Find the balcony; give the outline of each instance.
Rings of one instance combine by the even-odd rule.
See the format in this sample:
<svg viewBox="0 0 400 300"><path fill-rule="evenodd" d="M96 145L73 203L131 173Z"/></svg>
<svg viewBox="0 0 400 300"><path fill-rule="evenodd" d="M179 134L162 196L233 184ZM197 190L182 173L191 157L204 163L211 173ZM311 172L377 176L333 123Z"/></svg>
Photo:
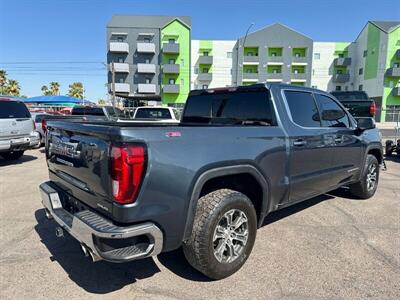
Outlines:
<svg viewBox="0 0 400 300"><path fill-rule="evenodd" d="M180 70L180 65L178 64L166 64L162 66L163 73L166 74L179 74Z"/></svg>
<svg viewBox="0 0 400 300"><path fill-rule="evenodd" d="M258 64L259 62L259 56L244 56L243 59L243 64L249 63L252 64Z"/></svg>
<svg viewBox="0 0 400 300"><path fill-rule="evenodd" d="M138 93L143 94L155 94L157 89L155 84L149 84L145 83L147 84L138 84Z"/></svg>
<svg viewBox="0 0 400 300"><path fill-rule="evenodd" d="M339 83L345 83L349 81L350 79L350 74L334 74L332 80L334 81L332 82Z"/></svg>
<svg viewBox="0 0 400 300"><path fill-rule="evenodd" d="M114 71L120 73L129 73L129 64L127 63L113 63L114 67ZM112 64L110 64L109 69L111 72L112 70Z"/></svg>
<svg viewBox="0 0 400 300"><path fill-rule="evenodd" d="M207 56L201 55L198 60L198 64L206 64L211 65L213 62L213 56Z"/></svg>
<svg viewBox="0 0 400 300"><path fill-rule="evenodd" d="M140 53L147 53L154 54L156 52L155 49L155 44L153 43L152 43L141 42L137 43L137 52Z"/></svg>
<svg viewBox="0 0 400 300"><path fill-rule="evenodd" d="M386 76L391 77L400 77L400 67L393 67L388 69L387 68L386 75Z"/></svg>
<svg viewBox="0 0 400 300"><path fill-rule="evenodd" d="M400 59L400 49L398 49L395 53L395 57L396 59Z"/></svg>
<svg viewBox="0 0 400 300"><path fill-rule="evenodd" d="M350 57L342 58L338 57L340 58L335 58L334 63L335 66L347 66L351 65L351 59Z"/></svg>
<svg viewBox="0 0 400 300"><path fill-rule="evenodd" d="M392 96L396 97L400 97L400 87L397 87L393 89L392 92Z"/></svg>
<svg viewBox="0 0 400 300"><path fill-rule="evenodd" d="M179 54L180 50L179 43L163 43L163 53L170 54Z"/></svg>
<svg viewBox="0 0 400 300"><path fill-rule="evenodd" d="M253 72L255 73L250 73L246 72L244 73L243 74L242 79L245 80L254 80L258 81L259 75L260 74Z"/></svg>
<svg viewBox="0 0 400 300"><path fill-rule="evenodd" d="M306 80L307 78L307 74L305 73L291 73L291 79L294 80L292 79L299 80Z"/></svg>
<svg viewBox="0 0 400 300"><path fill-rule="evenodd" d="M156 72L156 65L154 64L138 63L137 66L137 72L140 73L155 74Z"/></svg>
<svg viewBox="0 0 400 300"><path fill-rule="evenodd" d="M267 81L270 80L282 80L283 78L283 76L281 72L279 73L267 73Z"/></svg>
<svg viewBox="0 0 400 300"><path fill-rule="evenodd" d="M163 93L171 93L176 94L180 92L180 85L178 84L165 84L167 85L163 85Z"/></svg>
<svg viewBox="0 0 400 300"><path fill-rule="evenodd" d="M110 42L110 52L121 53L129 53L129 44L125 42Z"/></svg>
<svg viewBox="0 0 400 300"><path fill-rule="evenodd" d="M118 93L130 93L130 84L128 83L115 83L115 92ZM112 84L109 84L109 90L112 91Z"/></svg>
<svg viewBox="0 0 400 300"><path fill-rule="evenodd" d="M307 57L305 56L301 56L297 57L293 56L292 59L292 63L296 63L307 64Z"/></svg>
<svg viewBox="0 0 400 300"><path fill-rule="evenodd" d="M267 63L279 63L283 64L283 56L268 56L267 59Z"/></svg>
<svg viewBox="0 0 400 300"><path fill-rule="evenodd" d="M197 79L200 81L211 81L212 79L212 73L199 73Z"/></svg>

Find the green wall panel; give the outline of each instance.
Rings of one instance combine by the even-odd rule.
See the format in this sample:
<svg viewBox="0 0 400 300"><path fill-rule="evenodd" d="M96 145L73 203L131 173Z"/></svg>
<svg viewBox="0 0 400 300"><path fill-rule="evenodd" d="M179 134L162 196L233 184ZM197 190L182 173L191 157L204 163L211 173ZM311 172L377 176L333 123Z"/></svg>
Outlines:
<svg viewBox="0 0 400 300"><path fill-rule="evenodd" d="M378 69L379 50L380 40L380 30L374 24L368 23L367 42L367 56L365 61L365 65L364 80L373 79L377 77Z"/></svg>

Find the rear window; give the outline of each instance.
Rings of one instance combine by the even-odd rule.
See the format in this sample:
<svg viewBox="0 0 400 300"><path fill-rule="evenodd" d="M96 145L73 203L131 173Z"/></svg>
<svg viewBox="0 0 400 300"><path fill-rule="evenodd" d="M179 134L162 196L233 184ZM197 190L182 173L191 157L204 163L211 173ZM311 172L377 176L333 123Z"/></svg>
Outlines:
<svg viewBox="0 0 400 300"><path fill-rule="evenodd" d="M189 97L187 101L183 116L182 121L187 123L196 122L211 124L224 124L241 125L249 124L274 126L276 124L271 102L268 91L264 90L246 91L226 92L211 94L194 95Z"/></svg>
<svg viewBox="0 0 400 300"><path fill-rule="evenodd" d="M40 115L36 115L35 118L35 122L38 123L43 122L41 121L45 118L46 114L42 114Z"/></svg>
<svg viewBox="0 0 400 300"><path fill-rule="evenodd" d="M355 91L353 92L331 92L332 95L340 101L349 101L364 100L368 100L368 97L366 93L365 92Z"/></svg>
<svg viewBox="0 0 400 300"><path fill-rule="evenodd" d="M0 118L29 118L31 117L30 113L24 103L15 101L0 101Z"/></svg>
<svg viewBox="0 0 400 300"><path fill-rule="evenodd" d="M143 118L160 119L172 119L169 109L159 108L138 108L136 113L135 118L140 118L145 119Z"/></svg>
<svg viewBox="0 0 400 300"><path fill-rule="evenodd" d="M89 115L100 116L104 116L104 112L102 108L96 107L74 107L72 110L71 116L72 115Z"/></svg>

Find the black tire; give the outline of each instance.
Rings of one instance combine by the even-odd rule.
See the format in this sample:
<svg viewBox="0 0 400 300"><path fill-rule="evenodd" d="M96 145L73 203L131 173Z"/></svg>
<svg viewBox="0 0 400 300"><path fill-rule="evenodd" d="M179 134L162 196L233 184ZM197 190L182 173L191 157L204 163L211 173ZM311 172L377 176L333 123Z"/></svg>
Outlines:
<svg viewBox="0 0 400 300"><path fill-rule="evenodd" d="M362 179L358 182L349 186L351 194L362 199L367 199L372 197L375 193L378 185L379 179L379 170L380 172L379 164L377 158L373 155L368 154L366 158L365 164L361 178ZM368 184L368 179L370 175L371 177L370 171L375 167L375 181L373 186L371 189L371 185Z"/></svg>
<svg viewBox="0 0 400 300"><path fill-rule="evenodd" d="M194 221L193 227L190 239L183 244L183 250L186 258L193 267L208 277L216 280L228 277L240 269L251 253L255 240L257 228L257 220L255 208L247 196L239 192L227 189L220 189L204 196L199 199ZM241 250L233 251L237 256L231 261L219 261L214 253L214 247L218 248L220 246L225 249L223 253L229 253L228 248L232 251L233 247L238 247ZM241 236L247 231L247 238L245 243L237 241L236 238L231 236L236 234L236 230L232 231L235 226L233 220L238 221L239 214L242 219L247 220L246 223L239 223L238 232ZM229 229L231 240L225 236L213 241L214 236L217 232L216 227L221 228L225 220ZM232 214L231 227L229 227L226 215L230 215L231 211L238 215ZM244 213L245 217L240 213Z"/></svg>
<svg viewBox="0 0 400 300"><path fill-rule="evenodd" d="M11 152L1 153L1 155L4 159L9 160L16 160L20 158L24 153L24 151L15 151Z"/></svg>
<svg viewBox="0 0 400 300"><path fill-rule="evenodd" d="M387 142L386 140L385 147L385 155L387 156L391 156L394 150L395 146L393 141L389 140Z"/></svg>

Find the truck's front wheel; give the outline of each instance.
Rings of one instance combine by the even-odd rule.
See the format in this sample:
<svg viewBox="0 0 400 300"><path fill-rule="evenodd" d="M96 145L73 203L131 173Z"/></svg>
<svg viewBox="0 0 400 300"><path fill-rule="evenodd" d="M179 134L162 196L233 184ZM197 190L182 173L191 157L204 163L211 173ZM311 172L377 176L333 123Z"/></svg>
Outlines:
<svg viewBox="0 0 400 300"><path fill-rule="evenodd" d="M190 239L184 243L183 248L186 258L192 266L207 276L213 279L221 279L229 276L239 270L246 261L252 250L256 236L257 224L256 212L252 203L244 194L228 189L222 189L210 193L200 198L198 204L192 231Z"/></svg>

